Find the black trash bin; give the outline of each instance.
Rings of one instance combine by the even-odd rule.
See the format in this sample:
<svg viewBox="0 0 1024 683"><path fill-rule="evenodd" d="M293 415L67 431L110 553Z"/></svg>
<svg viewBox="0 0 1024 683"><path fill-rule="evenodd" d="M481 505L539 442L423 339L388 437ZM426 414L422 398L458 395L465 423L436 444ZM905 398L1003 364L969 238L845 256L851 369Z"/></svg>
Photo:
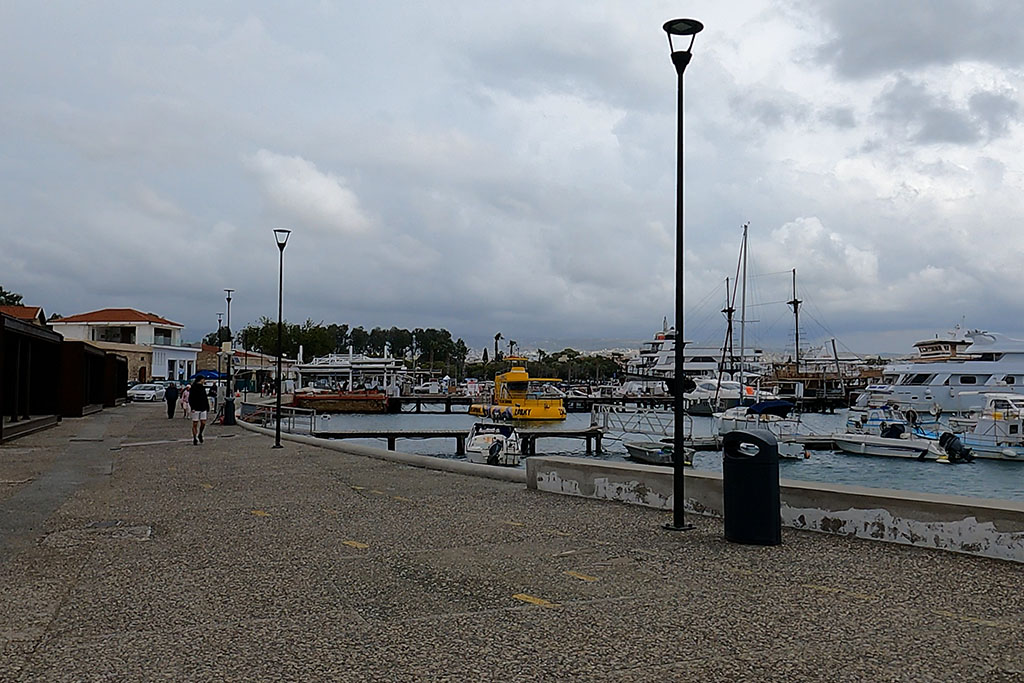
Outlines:
<svg viewBox="0 0 1024 683"><path fill-rule="evenodd" d="M777 545L781 543L781 531L779 465L777 440L771 432L761 429L729 431L723 438L723 491L725 536L727 540L738 543L764 545Z"/></svg>

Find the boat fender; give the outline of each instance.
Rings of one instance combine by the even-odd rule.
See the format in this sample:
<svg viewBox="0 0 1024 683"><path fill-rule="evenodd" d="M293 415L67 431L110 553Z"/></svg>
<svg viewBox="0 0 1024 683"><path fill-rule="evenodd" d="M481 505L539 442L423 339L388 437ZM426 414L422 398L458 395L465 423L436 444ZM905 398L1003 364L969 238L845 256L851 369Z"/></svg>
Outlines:
<svg viewBox="0 0 1024 683"><path fill-rule="evenodd" d="M499 440L495 440L491 445L488 450L487 465L499 465L498 457L502 450L503 442Z"/></svg>
<svg viewBox="0 0 1024 683"><path fill-rule="evenodd" d="M937 402L930 407L929 411L932 416L937 417L941 414L942 410L940 405Z"/></svg>
<svg viewBox="0 0 1024 683"><path fill-rule="evenodd" d="M909 424L915 427L918 423L919 416L916 410L910 408L906 413L906 417Z"/></svg>

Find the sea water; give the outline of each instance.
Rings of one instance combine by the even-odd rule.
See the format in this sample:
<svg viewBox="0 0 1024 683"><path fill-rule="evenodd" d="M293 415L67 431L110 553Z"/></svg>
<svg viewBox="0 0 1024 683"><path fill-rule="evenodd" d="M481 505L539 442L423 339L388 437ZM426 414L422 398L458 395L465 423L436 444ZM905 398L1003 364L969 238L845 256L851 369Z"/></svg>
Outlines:
<svg viewBox="0 0 1024 683"><path fill-rule="evenodd" d="M810 458L802 460L780 460L780 477L795 480L998 499L1024 501L1024 462L978 460L969 464L949 465L913 459L853 455L828 451L810 451ZM479 418L462 413L403 413L387 415L321 415L316 418L317 430L386 430L463 429L467 432ZM605 434L601 454L585 455L585 440L550 437L537 439L537 455L562 455L619 461L628 459L622 440L655 440L652 436L640 434L613 435ZM396 446L397 451L456 459L454 440L449 438L399 439ZM845 430L846 410L831 414L806 414L800 418L810 434L825 434ZM584 429L590 425L590 415L586 413L570 413L565 421L550 423L527 423L530 430ZM722 472L722 452L698 451L694 457L694 469ZM709 435L715 427L713 418L693 417L693 435ZM352 442L386 448L385 439L353 439Z"/></svg>

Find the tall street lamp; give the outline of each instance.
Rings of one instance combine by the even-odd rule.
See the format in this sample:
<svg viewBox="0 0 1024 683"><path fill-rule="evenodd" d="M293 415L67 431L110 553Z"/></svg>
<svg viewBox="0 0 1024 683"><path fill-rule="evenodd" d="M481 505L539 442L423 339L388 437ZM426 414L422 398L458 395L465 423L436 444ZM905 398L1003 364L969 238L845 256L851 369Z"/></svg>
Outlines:
<svg viewBox="0 0 1024 683"><path fill-rule="evenodd" d="M674 368L674 428L673 447L674 451L673 488L674 501L672 522L664 525L669 530L689 530L694 527L684 521L685 489L684 398L684 335L683 331L684 305L684 91L684 72L691 59L691 52L695 37L704 27L700 21L684 18L667 21L663 26L669 40L671 59L677 73L677 176L676 199L676 262ZM689 38L689 43L685 49L677 49L673 44L673 37Z"/></svg>
<svg viewBox="0 0 1024 683"><path fill-rule="evenodd" d="M233 354L233 334L231 330L230 309L233 289L225 289L226 294L227 308L226 322L228 332L227 375L226 384L227 382L223 419L223 425L228 426L232 426L236 425L235 415L234 392L232 376Z"/></svg>
<svg viewBox="0 0 1024 683"><path fill-rule="evenodd" d="M277 360L276 399L276 409L275 413L276 419L275 442L274 448L282 448L281 441L281 411L283 335L283 253L291 232L287 229L274 229L274 233L276 242L280 252L279 267L279 304Z"/></svg>

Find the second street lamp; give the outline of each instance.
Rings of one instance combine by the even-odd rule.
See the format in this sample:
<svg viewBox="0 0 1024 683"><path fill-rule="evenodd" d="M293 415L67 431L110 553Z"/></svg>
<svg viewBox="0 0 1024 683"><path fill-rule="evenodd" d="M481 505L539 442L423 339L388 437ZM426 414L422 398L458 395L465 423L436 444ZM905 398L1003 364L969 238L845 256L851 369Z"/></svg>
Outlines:
<svg viewBox="0 0 1024 683"><path fill-rule="evenodd" d="M700 21L684 18L671 20L662 25L668 37L672 61L677 73L677 175L676 198L676 264L675 283L674 400L673 419L674 425L673 448L674 454L673 483L673 522L665 524L665 528L671 530L688 530L694 527L685 521L685 449L683 424L685 415L684 388L685 377L684 370L684 197L684 73L692 55L691 51L696 35L705 28ZM673 43L673 36L680 38L690 37L686 48L677 50Z"/></svg>
<svg viewBox="0 0 1024 683"><path fill-rule="evenodd" d="M276 242L280 252L279 265L279 305L278 328L277 361L276 396L276 405L275 416L276 420L275 437L275 444L272 448L281 448L281 412L283 333L283 253L291 232L287 229L274 229L274 233Z"/></svg>
<svg viewBox="0 0 1024 683"><path fill-rule="evenodd" d="M227 308L226 322L228 335L226 391L223 418L223 425L228 426L232 426L236 425L235 415L234 394L232 366L233 364L233 334L231 328L230 309L233 289L225 289L226 294Z"/></svg>

